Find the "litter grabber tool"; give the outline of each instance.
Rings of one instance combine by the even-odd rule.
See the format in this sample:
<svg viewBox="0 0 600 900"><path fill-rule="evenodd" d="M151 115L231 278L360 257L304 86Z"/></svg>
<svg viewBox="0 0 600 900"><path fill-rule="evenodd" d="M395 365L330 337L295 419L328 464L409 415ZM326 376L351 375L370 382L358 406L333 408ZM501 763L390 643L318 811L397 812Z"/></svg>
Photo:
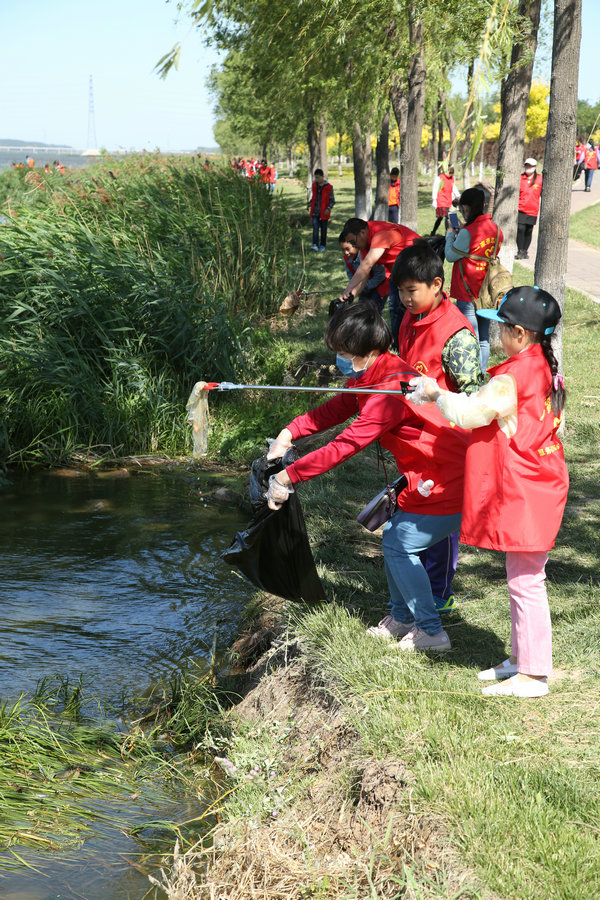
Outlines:
<svg viewBox="0 0 600 900"><path fill-rule="evenodd" d="M235 390L280 391L320 393L353 394L362 394L405 395L411 392L409 381L399 381L400 389L386 389L377 387L369 388L348 388L332 386L321 387L276 385L236 384L231 382L210 382L198 381L194 386L187 403L188 421L192 426L194 447L193 454L194 458L199 458L207 455L209 418L208 401L208 392L215 390L221 392ZM414 377L414 372L397 372L396 376Z"/></svg>
<svg viewBox="0 0 600 900"><path fill-rule="evenodd" d="M400 389L362 388L344 388L332 386L319 387L305 386L236 384L229 382L198 382L194 389L201 385L197 391L208 391L215 390L219 391L240 390L258 390L325 393L336 393L390 395L405 395L412 392L408 381L400 381ZM404 373L413 377L415 373Z"/></svg>

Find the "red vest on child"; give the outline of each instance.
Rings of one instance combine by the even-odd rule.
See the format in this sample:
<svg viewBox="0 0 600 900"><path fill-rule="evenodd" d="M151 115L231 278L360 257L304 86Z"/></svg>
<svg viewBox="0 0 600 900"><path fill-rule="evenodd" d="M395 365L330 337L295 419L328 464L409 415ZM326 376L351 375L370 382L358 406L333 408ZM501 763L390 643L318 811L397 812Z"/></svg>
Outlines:
<svg viewBox="0 0 600 900"><path fill-rule="evenodd" d="M460 538L463 543L495 550L537 552L551 549L560 526L567 497L569 479L561 444L555 434L561 418L553 415L548 397L551 384L551 374L540 345L535 344L489 370L491 376L508 373L514 377L517 386L518 406L518 422L516 434L510 440L499 427L498 420L472 431L466 458L464 504Z"/></svg>
<svg viewBox="0 0 600 900"><path fill-rule="evenodd" d="M452 198L454 182L454 176L444 173L440 174L441 184L437 194L436 201L437 207L450 207L452 202Z"/></svg>
<svg viewBox="0 0 600 900"><path fill-rule="evenodd" d="M473 296L477 297L487 269L487 262L480 260L473 260L463 257L459 266L459 261L453 263L450 294L454 299L472 302L472 298L464 284L460 272L461 268L465 280ZM469 253L490 258L493 254L496 236L499 229L499 239L496 254L498 253L503 241L503 234L496 224L492 222L490 214L481 214L471 224L464 226L470 235Z"/></svg>
<svg viewBox="0 0 600 900"><path fill-rule="evenodd" d="M327 209L330 197L332 186L328 183L323 183L321 191L321 196L320 209L315 212L315 206L318 186L315 181L312 185L312 193L310 213L311 217L318 215L320 219L329 219L331 211Z"/></svg>
<svg viewBox="0 0 600 900"><path fill-rule="evenodd" d="M447 515L459 513L462 508L464 472L464 456L469 440L469 432L452 425L443 417L435 405L415 406L409 400L389 398L391 402L406 402L413 415L407 424L402 424L380 436L379 443L394 455L399 471L405 474L409 484L398 496L398 507L406 511L429 515ZM385 389L399 388L399 382L409 380L414 369L394 354L386 353L381 355L360 379L349 379L346 386L364 388L370 386ZM417 491L420 479L424 481L431 479L434 483L431 494L425 498ZM367 400L367 395L357 395L358 406L361 410Z"/></svg>
<svg viewBox="0 0 600 900"><path fill-rule="evenodd" d="M399 202L400 182L398 178L394 181L390 181L389 191L388 206L399 206Z"/></svg>
<svg viewBox="0 0 600 900"><path fill-rule="evenodd" d="M443 293L443 299L439 306L420 319L407 310L404 315L400 326L398 340L399 347L398 352L399 356L412 366L421 374L435 379L441 387L454 392L456 388L442 366L442 350L449 338L465 327L474 335L474 330L471 324L455 305Z"/></svg>

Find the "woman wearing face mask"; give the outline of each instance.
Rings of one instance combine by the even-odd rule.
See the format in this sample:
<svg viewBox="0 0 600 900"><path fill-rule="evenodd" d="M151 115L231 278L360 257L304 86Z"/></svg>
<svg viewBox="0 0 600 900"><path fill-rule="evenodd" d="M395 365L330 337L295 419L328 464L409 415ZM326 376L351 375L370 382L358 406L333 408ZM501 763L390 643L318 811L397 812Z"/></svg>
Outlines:
<svg viewBox="0 0 600 900"><path fill-rule="evenodd" d="M537 220L540 205L542 184L542 175L536 172L537 162L534 158L527 158L524 163L524 170L521 176L519 194L517 241L517 252L514 259L527 259L529 247L531 243L533 230Z"/></svg>
<svg viewBox="0 0 600 900"><path fill-rule="evenodd" d="M488 267L487 259L497 256L503 241L503 234L499 226L492 222L491 215L484 212L485 194L478 188L469 188L460 195L459 207L466 224L457 231L449 225L446 235L445 255L447 260L453 262L450 296L456 300L458 307L472 325L480 345L480 362L482 371L486 372L489 356L489 320L477 318L475 311L475 304Z"/></svg>
<svg viewBox="0 0 600 900"><path fill-rule="evenodd" d="M399 638L398 649L411 651L419 649L449 650L450 642L436 610L430 583L419 554L458 528L461 516L464 462L469 433L448 426L436 407L414 407L401 392L401 383L406 382L415 370L389 351L391 332L373 304L363 301L338 309L329 321L325 337L326 345L350 364L353 373L346 383L347 388L397 390L397 395L339 394L304 415L298 416L281 431L269 449L268 458L281 458L296 438L318 433L352 419L343 431L321 448L309 453L271 478L267 499L271 508L276 509L287 500L295 485L327 472L376 441L393 454L399 471L407 477L408 485L398 496L398 509L383 529L383 551L390 596L390 614L368 630L373 636L386 639Z"/></svg>

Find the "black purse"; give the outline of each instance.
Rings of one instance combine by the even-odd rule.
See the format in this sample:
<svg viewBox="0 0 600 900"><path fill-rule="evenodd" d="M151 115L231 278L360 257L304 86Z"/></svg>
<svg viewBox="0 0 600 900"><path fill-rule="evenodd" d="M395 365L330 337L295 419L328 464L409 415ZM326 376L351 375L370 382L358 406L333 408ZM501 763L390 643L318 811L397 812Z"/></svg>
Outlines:
<svg viewBox="0 0 600 900"><path fill-rule="evenodd" d="M393 516L397 509L397 498L399 494L408 484L406 476L402 475L390 484L388 478L383 455L378 442L378 458L382 464L387 483L385 488L373 498L367 504L359 513L356 518L358 522L371 532L375 531Z"/></svg>

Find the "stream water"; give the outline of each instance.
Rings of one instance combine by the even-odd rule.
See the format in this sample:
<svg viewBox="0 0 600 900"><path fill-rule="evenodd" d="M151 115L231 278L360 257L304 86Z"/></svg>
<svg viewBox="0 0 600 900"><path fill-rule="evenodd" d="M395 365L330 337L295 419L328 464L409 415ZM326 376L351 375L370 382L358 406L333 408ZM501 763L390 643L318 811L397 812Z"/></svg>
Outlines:
<svg viewBox="0 0 600 900"><path fill-rule="evenodd" d="M246 520L240 509L220 506L210 500L211 491L228 483L218 476L179 477L149 472L126 478L114 473L69 477L48 471L16 476L0 492L0 703L33 691L41 678L57 675L74 683L81 675L88 694L110 706L144 694L154 681L179 669L188 660L207 660L215 635L219 647L225 647L235 632L242 608L253 589L220 559L220 554ZM0 896L5 900L46 900L78 897L87 900L139 900L150 887L146 876L130 864L141 853L139 844L117 830L98 825L78 851L63 856L19 851L38 872L24 867L6 870L0 863ZM151 818L184 819L195 813L189 799L156 793ZM148 809L130 810L130 816L148 819Z"/></svg>

